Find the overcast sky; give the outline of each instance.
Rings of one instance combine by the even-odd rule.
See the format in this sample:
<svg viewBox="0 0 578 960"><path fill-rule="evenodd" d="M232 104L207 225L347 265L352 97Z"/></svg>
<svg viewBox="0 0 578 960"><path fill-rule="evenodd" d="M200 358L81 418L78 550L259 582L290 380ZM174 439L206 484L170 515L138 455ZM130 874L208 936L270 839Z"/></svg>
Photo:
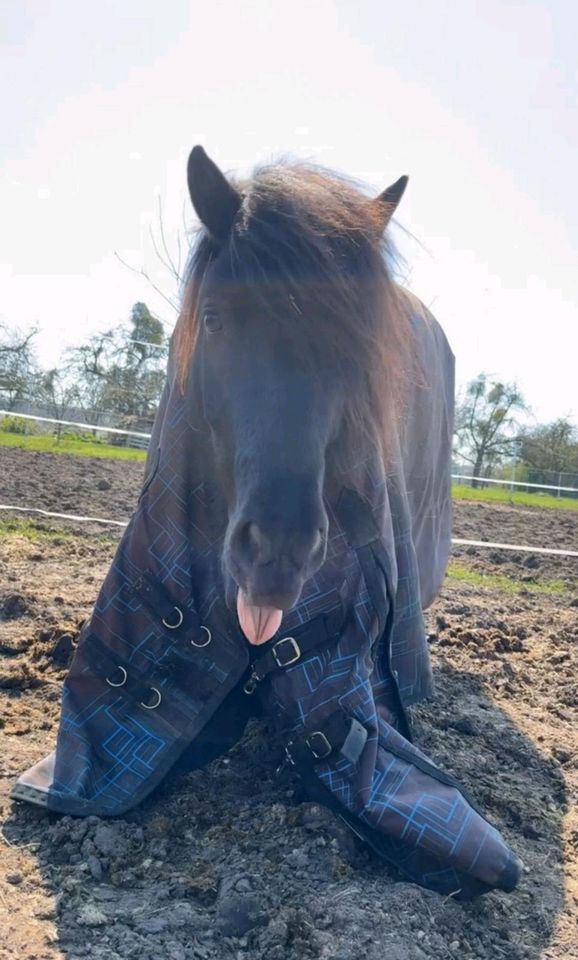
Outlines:
<svg viewBox="0 0 578 960"><path fill-rule="evenodd" d="M39 355L44 364L55 364L61 348L126 319L135 300L144 300L171 325L175 317L160 298L115 259L115 251L137 268L143 263L163 290L172 291L147 237L159 197L163 205L168 244L174 249L186 202L185 165L190 146L199 141L225 169L247 172L255 163L287 154L318 161L371 183L377 192L404 172L411 176L398 221L415 239L399 236L413 291L431 307L446 330L457 358L460 383L484 370L520 385L538 420L570 414L578 423L578 155L577 64L578 6L570 0L531 3L524 0L403 0L357 0L205 2L130 0L79 3L75 0L4 0L1 55L0 320L40 328Z"/></svg>

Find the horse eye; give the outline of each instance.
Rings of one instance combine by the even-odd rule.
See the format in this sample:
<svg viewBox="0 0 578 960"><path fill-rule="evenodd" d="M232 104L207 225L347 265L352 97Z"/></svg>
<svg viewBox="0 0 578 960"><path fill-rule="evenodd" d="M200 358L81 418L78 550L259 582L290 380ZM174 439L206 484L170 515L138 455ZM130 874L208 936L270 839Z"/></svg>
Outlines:
<svg viewBox="0 0 578 960"><path fill-rule="evenodd" d="M217 314L208 312L203 315L203 321L205 329L209 333L214 333L218 331L222 328L222 324L220 319Z"/></svg>

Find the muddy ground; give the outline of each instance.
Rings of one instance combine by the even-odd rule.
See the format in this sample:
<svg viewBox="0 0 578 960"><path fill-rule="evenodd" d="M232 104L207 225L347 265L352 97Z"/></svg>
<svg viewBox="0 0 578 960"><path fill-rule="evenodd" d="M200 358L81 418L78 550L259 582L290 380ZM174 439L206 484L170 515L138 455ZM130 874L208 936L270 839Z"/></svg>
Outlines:
<svg viewBox="0 0 578 960"><path fill-rule="evenodd" d="M524 878L515 894L492 894L464 906L398 880L328 813L303 800L298 782L272 774L282 753L265 726L255 724L236 750L207 769L167 785L131 814L114 821L61 818L7 799L16 774L53 748L61 687L78 624L87 616L114 551L119 530L38 519L25 535L4 533L0 549L0 957L22 960L132 960L323 960L447 960L456 956L465 960L578 959L578 560L461 547L454 555L467 570L511 578L520 585L521 593L449 579L428 618L437 684L436 700L413 711L418 742L439 762L459 777L525 862ZM87 460L3 449L0 453L0 502L121 519L129 517L142 475L143 464ZM455 536L578 549L578 513L460 503L456 509Z"/></svg>

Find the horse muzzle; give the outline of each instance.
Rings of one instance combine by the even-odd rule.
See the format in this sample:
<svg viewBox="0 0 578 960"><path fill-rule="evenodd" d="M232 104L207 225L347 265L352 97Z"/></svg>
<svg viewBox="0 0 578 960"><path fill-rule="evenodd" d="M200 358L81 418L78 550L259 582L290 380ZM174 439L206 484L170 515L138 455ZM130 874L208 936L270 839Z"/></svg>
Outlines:
<svg viewBox="0 0 578 960"><path fill-rule="evenodd" d="M254 521L241 521L234 525L231 533L226 542L224 558L226 568L252 605L262 607L274 607L284 612L290 610L299 600L305 581L315 574L325 561L327 546L327 523L325 518L308 531L300 530L267 532Z"/></svg>

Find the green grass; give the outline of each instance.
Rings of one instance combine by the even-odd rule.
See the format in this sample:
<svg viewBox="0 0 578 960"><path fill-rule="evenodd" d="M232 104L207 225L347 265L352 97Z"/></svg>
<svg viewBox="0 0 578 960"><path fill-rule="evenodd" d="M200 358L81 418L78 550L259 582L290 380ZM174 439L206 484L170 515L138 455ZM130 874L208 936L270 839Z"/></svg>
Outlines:
<svg viewBox="0 0 578 960"><path fill-rule="evenodd" d="M19 536L34 542L74 541L85 535L79 531L71 531L60 527L52 526L44 521L28 518L5 516L0 516L0 540L7 536ZM106 533L96 534L87 534L91 541L97 540L104 543L117 543L118 539Z"/></svg>
<svg viewBox="0 0 578 960"><path fill-rule="evenodd" d="M557 595L563 595L575 589L571 584L560 580L546 580L534 583L525 581L521 582L505 576L478 573L465 565L457 562L450 562L447 569L446 582L467 584L476 588L499 590L506 593L515 594L525 591L538 594Z"/></svg>
<svg viewBox="0 0 578 960"><path fill-rule="evenodd" d="M63 436L58 444L51 435L39 435L25 436L0 431L0 446L24 448L32 450L80 456L140 461L145 461L147 451L115 446L101 442L93 442L69 436ZM529 493L496 487L481 489L454 483L451 494L455 500L467 500L505 503L517 505L541 507L548 509L566 509L578 511L578 499L561 498L537 492Z"/></svg>
<svg viewBox="0 0 578 960"><path fill-rule="evenodd" d="M23 448L36 451L57 453L71 455L104 458L143 461L146 457L146 451L114 446L100 442L92 442L64 435L58 444L51 435L38 435L26 436L4 432L0 432L0 446Z"/></svg>
<svg viewBox="0 0 578 960"><path fill-rule="evenodd" d="M468 500L507 503L517 505L532 506L550 509L563 509L578 510L578 499L551 496L540 492L532 493L523 492L519 490L513 491L499 487L492 487L483 489L455 484L452 487L452 495L455 500Z"/></svg>

